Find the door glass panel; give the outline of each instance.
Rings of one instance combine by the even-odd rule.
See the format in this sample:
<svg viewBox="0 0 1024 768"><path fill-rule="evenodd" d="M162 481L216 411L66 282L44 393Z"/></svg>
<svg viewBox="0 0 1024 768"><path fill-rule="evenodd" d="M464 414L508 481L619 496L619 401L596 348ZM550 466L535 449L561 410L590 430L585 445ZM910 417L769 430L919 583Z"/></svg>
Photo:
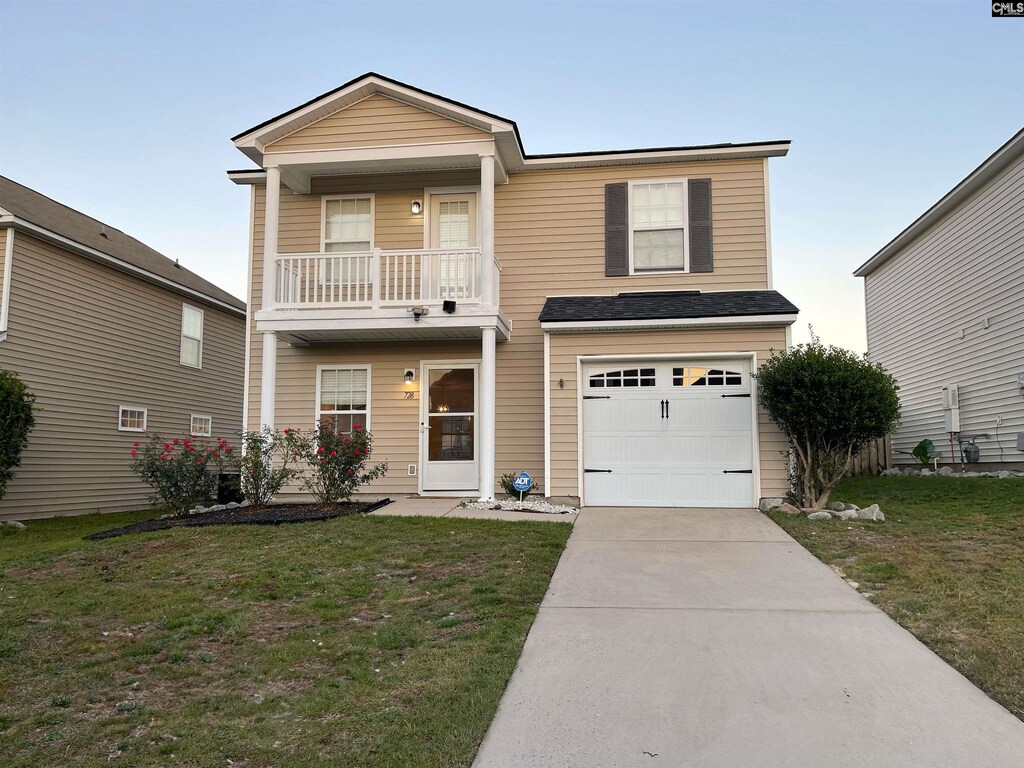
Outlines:
<svg viewBox="0 0 1024 768"><path fill-rule="evenodd" d="M459 461L474 461L475 441L473 415L431 415L429 419L429 435L428 458L430 462Z"/></svg>
<svg viewBox="0 0 1024 768"><path fill-rule="evenodd" d="M438 229L439 247L455 249L466 248L470 246L470 206L468 200L440 201L438 208Z"/></svg>
<svg viewBox="0 0 1024 768"><path fill-rule="evenodd" d="M475 410L475 371L471 367L461 369L446 369L430 370L428 375L429 393L429 414L473 414Z"/></svg>

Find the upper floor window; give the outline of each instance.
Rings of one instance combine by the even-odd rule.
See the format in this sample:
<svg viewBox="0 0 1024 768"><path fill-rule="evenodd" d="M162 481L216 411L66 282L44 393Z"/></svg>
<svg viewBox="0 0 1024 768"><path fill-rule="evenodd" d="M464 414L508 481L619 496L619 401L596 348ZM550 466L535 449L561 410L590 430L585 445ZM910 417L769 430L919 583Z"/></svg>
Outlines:
<svg viewBox="0 0 1024 768"><path fill-rule="evenodd" d="M374 199L372 195L347 195L335 197L325 197L323 203L323 251L327 253L336 252L367 252L373 249L373 225Z"/></svg>
<svg viewBox="0 0 1024 768"><path fill-rule="evenodd" d="M198 368L202 367L204 311L183 303L182 311L180 358L180 363L186 366Z"/></svg>
<svg viewBox="0 0 1024 768"><path fill-rule="evenodd" d="M669 181L630 183L630 238L632 258L633 272L667 270L686 271L688 264L687 180Z"/></svg>

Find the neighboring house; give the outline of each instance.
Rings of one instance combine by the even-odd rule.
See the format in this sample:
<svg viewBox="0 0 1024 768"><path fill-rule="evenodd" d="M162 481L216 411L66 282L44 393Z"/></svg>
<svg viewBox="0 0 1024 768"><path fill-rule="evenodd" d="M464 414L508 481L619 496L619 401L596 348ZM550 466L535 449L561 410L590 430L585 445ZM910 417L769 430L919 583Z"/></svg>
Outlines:
<svg viewBox="0 0 1024 768"><path fill-rule="evenodd" d="M939 450L942 464L953 460L962 460L955 437L976 445L983 468L1020 467L1024 462L1024 305L1024 133L1023 129L854 273L865 278L868 351L873 360L884 365L899 381L903 420L893 435L894 460L898 463L914 462L909 453L920 440L931 439Z"/></svg>
<svg viewBox="0 0 1024 768"><path fill-rule="evenodd" d="M0 517L17 519L148 507L150 490L131 473L129 450L153 431L179 436L194 432L238 439L241 428L245 327L244 303L126 234L1 176L0 179L0 368L15 371L37 397L36 423L18 471L0 504Z"/></svg>
<svg viewBox="0 0 1024 768"><path fill-rule="evenodd" d="M758 410L752 373L773 349L784 348L798 309L771 288L767 159L787 154L787 141L528 156L513 121L371 73L237 135L234 144L260 168L228 172L234 182L251 186L252 233L247 405L248 426L350 428L354 422L370 426L378 458L389 461L390 473L368 489L371 493L493 496L497 476L528 470L548 496L606 505L753 506L761 495L782 495L786 487L785 440Z"/></svg>

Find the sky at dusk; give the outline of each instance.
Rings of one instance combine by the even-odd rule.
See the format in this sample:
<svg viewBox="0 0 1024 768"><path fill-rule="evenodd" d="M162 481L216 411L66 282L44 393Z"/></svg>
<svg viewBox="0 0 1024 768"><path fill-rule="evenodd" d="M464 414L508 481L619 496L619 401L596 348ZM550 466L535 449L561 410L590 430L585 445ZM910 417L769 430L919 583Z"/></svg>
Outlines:
<svg viewBox="0 0 1024 768"><path fill-rule="evenodd" d="M250 166L228 137L371 70L516 120L529 153L792 139L790 156L771 161L771 203L775 286L803 310L794 338L804 340L809 322L825 342L864 350L863 282L851 272L1024 125L1024 91L1018 78L1024 52L1024 19L992 19L988 2L927 2L599 3L175 2L0 2L0 173L127 232L241 297L245 292L249 193L226 180L225 169Z"/></svg>

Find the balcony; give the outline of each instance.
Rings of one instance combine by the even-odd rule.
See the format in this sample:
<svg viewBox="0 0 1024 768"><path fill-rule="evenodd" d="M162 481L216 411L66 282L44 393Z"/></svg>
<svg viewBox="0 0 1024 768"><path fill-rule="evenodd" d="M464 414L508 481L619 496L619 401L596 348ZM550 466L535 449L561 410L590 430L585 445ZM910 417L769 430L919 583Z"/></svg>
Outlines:
<svg viewBox="0 0 1024 768"><path fill-rule="evenodd" d="M257 331L272 332L290 342L304 344L321 342L416 338L423 339L480 338L484 327L495 327L499 339L507 340L510 332L509 322L498 309L500 265L493 257L487 270L481 248L458 249L381 250L337 253L282 253L275 258L272 278L273 298L268 307L256 312ZM444 312L446 301L455 302L453 312Z"/></svg>

